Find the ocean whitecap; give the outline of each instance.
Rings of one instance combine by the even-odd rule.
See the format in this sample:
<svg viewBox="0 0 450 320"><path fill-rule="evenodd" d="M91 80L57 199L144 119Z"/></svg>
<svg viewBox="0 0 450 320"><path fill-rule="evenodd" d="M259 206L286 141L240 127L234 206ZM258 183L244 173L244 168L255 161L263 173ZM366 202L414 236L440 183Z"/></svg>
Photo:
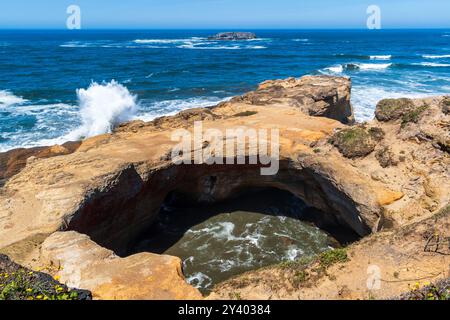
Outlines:
<svg viewBox="0 0 450 320"><path fill-rule="evenodd" d="M392 55L371 55L370 58L372 60L390 60L392 57Z"/></svg>
<svg viewBox="0 0 450 320"><path fill-rule="evenodd" d="M27 100L22 98L22 97L15 96L14 94L7 90L0 90L0 106L5 107L18 104L21 104L27 101Z"/></svg>
<svg viewBox="0 0 450 320"><path fill-rule="evenodd" d="M450 54L445 54L447 55L422 55L423 58L428 59L439 59L450 58Z"/></svg>
<svg viewBox="0 0 450 320"><path fill-rule="evenodd" d="M413 63L413 65L429 67L450 67L450 64L442 63L425 62L422 62L418 63Z"/></svg>
<svg viewBox="0 0 450 320"><path fill-rule="evenodd" d="M392 63L380 64L362 63L360 64L355 64L358 69L363 70L384 70L392 66Z"/></svg>

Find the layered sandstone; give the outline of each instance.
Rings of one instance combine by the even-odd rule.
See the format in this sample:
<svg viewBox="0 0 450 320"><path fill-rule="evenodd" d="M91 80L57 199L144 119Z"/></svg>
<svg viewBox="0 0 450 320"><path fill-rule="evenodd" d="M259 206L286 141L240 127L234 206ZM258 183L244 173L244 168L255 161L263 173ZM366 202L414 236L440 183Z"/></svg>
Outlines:
<svg viewBox="0 0 450 320"><path fill-rule="evenodd" d="M327 219L351 229L362 237L371 233L408 224L426 219L448 203L450 182L448 148L449 116L442 107L444 98L438 97L412 101L421 110L420 114L404 114L399 118L371 122L351 128L347 124L354 122L350 101L350 80L345 78L307 76L302 78L264 82L254 91L211 108L187 110L171 117L163 117L147 123L136 121L118 127L115 132L87 139L73 153L44 159L30 158L22 170L9 178L0 190L0 247L14 258L18 257L26 263L31 259L45 259L75 266L74 257L63 253L78 249L78 241L63 242L64 234L54 232L72 230L89 236L92 240L81 238L93 248L97 244L112 250L119 255L126 255L137 237L152 224L167 196L175 192L187 201L204 202L217 202L245 190L258 187L274 187L289 191L317 209ZM193 122L202 120L203 131L214 129L224 132L230 128L280 130L280 169L276 175L262 177L259 164L209 165L205 163L174 165L170 157L171 151L178 142L171 139L175 128L193 132ZM61 238L61 247L55 256L43 247L43 252L39 252L39 246L50 234L50 242L56 245ZM113 298L116 287L111 285L105 294L96 284L89 287L95 296ZM95 282L94 275L87 266L81 274L80 284ZM131 287L137 280L119 274L118 288L128 281ZM217 141L203 141L197 151L216 147ZM168 298L164 290L154 290L147 298ZM351 156L361 140L370 147ZM103 267L105 261L102 253L91 258ZM143 255L124 259L148 259L149 263L159 259ZM257 155L259 150L246 148L246 156ZM129 263L114 257L114 264L120 265ZM225 135L222 140L234 142L237 138ZM177 262L170 262L171 271L176 269ZM176 286L182 288L182 283L177 277ZM112 268L109 277L120 270ZM182 297L172 292L174 298Z"/></svg>
<svg viewBox="0 0 450 320"><path fill-rule="evenodd" d="M56 232L46 239L42 245L41 252L41 263L55 266L58 271L54 274L63 282L72 287L81 287L92 291L94 299L111 300L134 300L157 299L171 300L178 299L201 299L201 293L185 282L181 268L181 260L176 257L146 253L137 254L126 258L120 258L111 251L101 247L84 235L73 232Z"/></svg>

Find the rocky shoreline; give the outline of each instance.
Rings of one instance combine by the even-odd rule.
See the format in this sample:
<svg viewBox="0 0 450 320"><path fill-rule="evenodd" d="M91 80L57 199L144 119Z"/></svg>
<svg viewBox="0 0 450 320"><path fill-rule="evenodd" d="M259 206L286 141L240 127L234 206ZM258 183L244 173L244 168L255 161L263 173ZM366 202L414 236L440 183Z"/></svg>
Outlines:
<svg viewBox="0 0 450 320"><path fill-rule="evenodd" d="M436 281L448 277L449 256L422 250L431 229L439 230L442 241L448 241L448 211L450 183L450 122L449 97L385 100L378 103L375 120L355 125L350 100L351 83L349 79L325 76L306 76L299 79L265 81L254 91L211 108L190 109L169 117L162 117L150 122L135 121L121 125L112 133L91 138L81 142L30 150L14 150L0 155L0 220L0 251L19 263L33 268L51 265L63 266L55 272L64 284L91 291L94 299L200 299L202 294L185 282L179 258L147 253L122 256L155 219L165 198L174 193L187 201L214 203L234 196L244 189L272 187L290 192L318 211L322 220L349 228L363 239L347 248L346 259L338 260L323 270L314 262L305 266L294 265L293 269L278 266L244 275L219 286L210 297L219 299L235 296L246 298L343 299L385 298L402 295L418 277ZM203 128L223 129L233 127L278 129L280 134L280 170L275 176L260 176L261 165L174 165L168 156L175 143L170 138L174 129L192 130L193 122L203 120ZM372 264L380 265L383 279L395 273L405 276L402 281L393 280L374 293L366 288L367 267ZM274 286L274 279L286 279L281 286ZM405 228L419 228L420 232L404 232ZM249 157L258 152L248 148L245 153ZM417 270L429 268L428 278ZM290 283L293 274L297 285ZM201 149L212 147L206 142Z"/></svg>

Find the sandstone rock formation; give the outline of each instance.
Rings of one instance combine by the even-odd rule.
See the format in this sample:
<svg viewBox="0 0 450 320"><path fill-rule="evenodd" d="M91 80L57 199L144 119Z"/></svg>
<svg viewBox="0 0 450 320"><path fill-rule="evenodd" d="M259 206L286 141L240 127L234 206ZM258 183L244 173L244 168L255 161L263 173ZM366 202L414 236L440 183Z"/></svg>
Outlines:
<svg viewBox="0 0 450 320"><path fill-rule="evenodd" d="M59 271L56 274L61 281L72 287L81 287L92 291L94 299L111 300L132 300L159 299L164 300L197 299L201 298L200 292L185 282L181 269L181 259L172 256L143 253L123 258L118 257L111 251L101 247L84 235L73 232L58 232L53 234L44 241L41 250L41 262L50 265L56 266Z"/></svg>
<svg viewBox="0 0 450 320"><path fill-rule="evenodd" d="M256 91L248 93L242 96L231 99L231 101L223 103L223 105L232 105L237 103L241 103L259 106L270 105L274 107L279 106L290 106L299 108L304 113L313 116L325 117L337 120L343 123L354 123L353 111L350 103L351 85L351 81L347 78L305 76L299 79L291 78L284 80L272 80L266 81L260 84Z"/></svg>
<svg viewBox="0 0 450 320"><path fill-rule="evenodd" d="M16 174L25 167L27 161L31 159L47 158L52 157L59 155L63 155L71 153L75 151L81 143L79 142L68 142L60 146L45 147L25 148L16 149L8 151L9 152L0 153L0 188L6 180Z"/></svg>
<svg viewBox="0 0 450 320"><path fill-rule="evenodd" d="M81 245L96 253L91 260L93 265L104 266L106 258L118 266L137 263L139 268L145 268L137 261L142 258L150 263L159 259L152 255L141 255L120 259L94 243L113 251L118 255L126 255L140 234L152 224L167 196L175 193L187 201L202 202L217 202L249 189L259 187L273 187L289 191L302 199L335 223L350 228L362 237L374 232L420 221L429 217L449 202L449 158L448 151L449 115L444 113L442 97L411 101L422 112L410 115L378 120L359 126L370 141L369 147L355 157L349 156L358 144L350 144L345 148L339 148L342 143L332 144L334 134L348 129L353 120L350 98L350 79L322 76L262 82L257 90L213 107L185 111L171 117L163 117L147 123L137 121L121 125L113 133L87 139L71 154L29 161L21 171L15 170L0 190L0 251L7 251L14 258L30 261L30 257L75 266L74 258L69 252L80 252ZM194 121L202 120L203 131L214 129L224 132L230 128L279 130L280 168L276 175L262 177L259 164L209 165L205 163L174 165L171 160L171 151L178 142L172 140L173 129L184 129L192 133ZM110 285L105 292L101 279L96 279L90 267L79 264L80 273L90 275L81 278L80 285L88 285L94 296L113 298L133 297L133 289L122 295L109 295L116 288ZM127 281L130 287L139 286L131 276L120 273L120 266L103 272L120 286ZM176 278L178 260L171 260L166 269L171 271L161 275L161 281L167 278L179 283L181 278ZM176 293L154 287L156 292L146 292L142 298L182 297ZM204 151L217 146L219 141L204 141L194 151ZM247 146L246 156L257 155L258 151ZM53 233L71 230L89 236L92 241L75 233ZM223 142L236 142L236 137L224 135ZM45 240L43 250L39 252L39 245ZM61 274L71 282L70 274ZM393 166L389 159L397 159Z"/></svg>

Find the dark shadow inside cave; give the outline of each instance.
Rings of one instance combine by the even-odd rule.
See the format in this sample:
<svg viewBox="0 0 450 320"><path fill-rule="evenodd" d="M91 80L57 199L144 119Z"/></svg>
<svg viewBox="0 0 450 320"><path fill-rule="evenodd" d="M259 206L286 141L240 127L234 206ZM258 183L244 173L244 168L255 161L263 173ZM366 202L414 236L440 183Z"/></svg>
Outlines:
<svg viewBox="0 0 450 320"><path fill-rule="evenodd" d="M335 217L308 206L300 199L289 192L275 188L253 188L239 192L239 195L217 203L201 205L193 202L179 193L173 192L167 196L154 223L139 236L135 244L126 255L142 252L149 252L177 256L182 259L184 273L188 281L202 291L207 292L215 284L240 273L280 262L317 254L330 248L348 244L360 238L353 230L338 223Z"/></svg>
<svg viewBox="0 0 450 320"><path fill-rule="evenodd" d="M241 192L239 196L233 197L219 203L205 204L194 203L177 192L170 192L161 207L159 215L153 225L137 239L137 243L141 243L144 239L148 240L162 233L166 235L161 241L149 242L147 247L140 251L135 245L127 255L141 251L147 251L162 254L182 237L186 231L212 217L225 212L257 212L267 215L275 215L292 217L301 221L312 224L329 234L339 246L344 246L357 240L361 237L349 227L341 224L332 216L328 215L313 207L309 207L299 198L287 191L275 188L253 188ZM168 226L171 230L167 231Z"/></svg>

